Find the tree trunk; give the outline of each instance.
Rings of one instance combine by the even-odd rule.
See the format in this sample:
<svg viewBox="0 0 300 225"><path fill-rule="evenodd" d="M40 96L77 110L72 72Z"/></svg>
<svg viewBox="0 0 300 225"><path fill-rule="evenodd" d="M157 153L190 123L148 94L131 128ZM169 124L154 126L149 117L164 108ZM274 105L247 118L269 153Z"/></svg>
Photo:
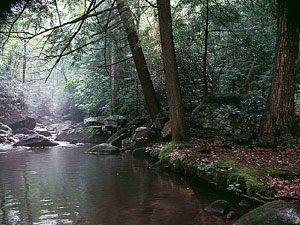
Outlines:
<svg viewBox="0 0 300 225"><path fill-rule="evenodd" d="M205 41L204 45L205 49L204 48L203 63L203 99L207 98L209 94L208 83L207 66L207 62L208 44L208 35L209 29L208 31L209 19L209 0L206 0L206 11L205 28L205 37L204 41Z"/></svg>
<svg viewBox="0 0 300 225"><path fill-rule="evenodd" d="M116 81L116 74L117 74L115 62L115 47L113 42L112 41L111 52L110 62L111 64L111 111L113 115L116 113L116 103L115 105L116 100L116 96L117 92L116 87L117 82Z"/></svg>
<svg viewBox="0 0 300 225"><path fill-rule="evenodd" d="M178 75L178 69L176 64L176 60L173 39L171 17L170 0L157 0L158 6L159 22L162 51L163 63L166 80L167 94L170 113L170 117L172 134L172 139L173 143L177 143L183 141L187 137L184 113L182 105L182 101L180 91L180 87Z"/></svg>
<svg viewBox="0 0 300 225"><path fill-rule="evenodd" d="M263 142L264 140L275 139L280 136L283 140L288 138L291 135L295 135L298 128L295 118L294 104L295 82L295 63L298 56L299 44L299 28L297 28L296 23L292 22L290 13L291 13L292 8L289 1L285 0L278 0L278 9L277 30L276 51L273 72L271 88L270 92L268 96L267 105L262 118L262 121L259 133L259 141Z"/></svg>
<svg viewBox="0 0 300 225"><path fill-rule="evenodd" d="M246 78L244 82L243 93L248 94L249 90L249 85L252 79L253 72L256 62L256 57L252 62Z"/></svg>
<svg viewBox="0 0 300 225"><path fill-rule="evenodd" d="M142 49L140 45L139 39L134 22L134 19L131 11L126 1L127 0L116 0L119 13L120 13L120 17L126 32L128 40L133 57L138 75L139 79L145 99L148 111L151 117L153 117L160 112L160 106L156 96L152 81L150 75Z"/></svg>
<svg viewBox="0 0 300 225"><path fill-rule="evenodd" d="M26 72L27 56L27 44L25 39L24 41L24 45L23 64L22 79L22 83L25 83L26 76Z"/></svg>

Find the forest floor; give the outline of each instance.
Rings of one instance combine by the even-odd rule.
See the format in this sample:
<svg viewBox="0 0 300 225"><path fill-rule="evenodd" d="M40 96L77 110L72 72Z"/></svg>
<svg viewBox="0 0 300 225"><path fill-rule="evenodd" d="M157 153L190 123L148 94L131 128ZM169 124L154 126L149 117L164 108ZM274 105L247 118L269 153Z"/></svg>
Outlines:
<svg viewBox="0 0 300 225"><path fill-rule="evenodd" d="M208 139L192 138L190 141L179 146L171 148L166 147L167 145L160 143L155 146L161 149L161 153L157 153L158 158L167 166L171 166L183 169L197 175L201 178L221 188L233 191L237 194L261 202L266 202L279 199L283 199L295 203L300 203L300 145L296 146L287 146L279 145L274 148L265 148L259 147L254 143L249 146L243 146L221 139L214 138Z"/></svg>

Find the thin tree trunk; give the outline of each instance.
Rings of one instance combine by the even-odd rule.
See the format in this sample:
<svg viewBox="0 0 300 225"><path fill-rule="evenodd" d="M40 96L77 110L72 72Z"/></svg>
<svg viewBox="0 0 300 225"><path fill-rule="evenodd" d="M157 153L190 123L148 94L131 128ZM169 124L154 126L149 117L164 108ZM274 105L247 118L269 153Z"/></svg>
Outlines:
<svg viewBox="0 0 300 225"><path fill-rule="evenodd" d="M115 48L114 43L112 43L111 50L111 83L111 109L113 116L116 112L116 103L115 105L116 99L116 93L117 95L116 86L116 76L117 70L116 72L115 57Z"/></svg>
<svg viewBox="0 0 300 225"><path fill-rule="evenodd" d="M127 0L116 0L119 13L120 13L120 17L125 29L130 47L132 53L136 68L139 79L145 99L148 111L151 117L153 117L160 112L160 106L157 98L155 92L152 81L150 75L139 39L134 22L134 19L131 11L128 6Z"/></svg>
<svg viewBox="0 0 300 225"><path fill-rule="evenodd" d="M296 134L298 126L295 120L294 102L295 84L295 63L298 56L299 44L299 29L294 22L291 21L290 13L292 9L290 6L290 1L282 0L278 0L278 13L277 30L276 51L273 72L271 88L270 92L268 96L267 105L263 115L262 121L259 134L259 141L263 141L267 138L273 138L272 133L277 137L280 135L282 139L286 139L292 134Z"/></svg>
<svg viewBox="0 0 300 225"><path fill-rule="evenodd" d="M27 44L25 39L24 41L24 45L23 60L23 64L22 79L22 83L25 83L26 76L26 72L27 56Z"/></svg>
<svg viewBox="0 0 300 225"><path fill-rule="evenodd" d="M205 49L204 48L203 63L203 99L207 98L209 94L208 85L207 65L207 61L208 47L208 35L209 29L208 31L209 19L209 0L206 0L206 11L205 28L205 41L204 45Z"/></svg>
<svg viewBox="0 0 300 225"><path fill-rule="evenodd" d="M245 94L248 94L249 90L249 85L252 78L253 71L256 63L256 59L257 58L253 59L252 63L248 72L246 79L244 83L244 86L243 90Z"/></svg>
<svg viewBox="0 0 300 225"><path fill-rule="evenodd" d="M166 80L167 94L170 113L170 117L172 133L172 139L173 143L177 143L182 141L186 139L187 135L186 130L185 117L183 109L181 96L180 91L180 87L178 75L178 69L176 64L176 60L173 39L171 17L170 0L157 0L158 6L159 22L161 43L162 49L163 63Z"/></svg>

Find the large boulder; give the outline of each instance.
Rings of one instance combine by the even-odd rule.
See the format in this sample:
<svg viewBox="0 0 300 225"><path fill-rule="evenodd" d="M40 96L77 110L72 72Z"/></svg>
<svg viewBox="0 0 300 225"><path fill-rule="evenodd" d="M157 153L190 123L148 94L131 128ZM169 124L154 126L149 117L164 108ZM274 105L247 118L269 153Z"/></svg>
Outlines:
<svg viewBox="0 0 300 225"><path fill-rule="evenodd" d="M100 155L114 154L118 154L120 153L120 149L118 147L105 143L103 143L92 147L87 151L86 152L86 153Z"/></svg>
<svg viewBox="0 0 300 225"><path fill-rule="evenodd" d="M127 120L124 116L118 115L113 115L109 116L104 119L104 123L107 125L119 126L124 127L125 127L128 121Z"/></svg>
<svg viewBox="0 0 300 225"><path fill-rule="evenodd" d="M277 200L266 204L259 207L251 211L244 215L235 222L234 225L299 225L300 223L300 208L297 206L289 204L281 200Z"/></svg>
<svg viewBox="0 0 300 225"><path fill-rule="evenodd" d="M112 136L118 129L118 127L114 126L87 126L89 127L83 126L80 126L66 130L63 131L59 133L56 139L58 141L66 141L73 142L75 139L77 142L88 143L105 143L111 135Z"/></svg>
<svg viewBox="0 0 300 225"><path fill-rule="evenodd" d="M27 128L20 128L18 129L13 131L13 134L36 134L36 132Z"/></svg>
<svg viewBox="0 0 300 225"><path fill-rule="evenodd" d="M159 138L160 137L160 133L158 129L151 128L147 127L140 127L136 129L134 135L133 133L132 139L135 143L136 141L136 147L142 147L147 145L151 143L155 140Z"/></svg>
<svg viewBox="0 0 300 225"><path fill-rule="evenodd" d="M41 135L35 134L29 134L31 135L26 135L23 137L22 137L20 141L14 144L14 146L22 146L35 147L50 146L54 146L59 144L55 142L50 140L45 137Z"/></svg>
<svg viewBox="0 0 300 225"><path fill-rule="evenodd" d="M125 128L122 128L113 135L107 140L107 143L120 148L122 147L122 142L123 140L132 136L132 134L128 132L129 131Z"/></svg>
<svg viewBox="0 0 300 225"><path fill-rule="evenodd" d="M28 128L29 130L33 130L35 128L36 124L36 120L33 118L29 117L25 117L25 118L18 119L12 122L8 123L8 126L12 128L12 130L16 130L22 128Z"/></svg>

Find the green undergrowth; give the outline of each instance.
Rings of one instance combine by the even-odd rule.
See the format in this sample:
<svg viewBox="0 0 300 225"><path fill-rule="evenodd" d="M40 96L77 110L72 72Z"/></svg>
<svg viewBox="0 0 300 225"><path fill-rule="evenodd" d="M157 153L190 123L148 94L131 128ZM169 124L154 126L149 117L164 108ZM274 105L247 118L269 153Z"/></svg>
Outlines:
<svg viewBox="0 0 300 225"><path fill-rule="evenodd" d="M184 151L181 151L177 148L171 144L167 144L158 148L152 149L151 156L157 158L157 164L163 165L167 165L172 168L176 170L183 170L188 173L195 174L201 179L202 179L216 183L218 187L239 193L248 194L246 195L253 196L257 192L263 192L268 188L260 183L259 177L263 174L261 170L255 169L244 165L231 159L223 157L219 157L217 160L211 161L204 161L198 158L192 157Z"/></svg>
<svg viewBox="0 0 300 225"><path fill-rule="evenodd" d="M289 180L295 179L300 177L300 166L285 166L287 167L275 168L269 167L265 168L266 173L267 175L275 178L279 178Z"/></svg>

